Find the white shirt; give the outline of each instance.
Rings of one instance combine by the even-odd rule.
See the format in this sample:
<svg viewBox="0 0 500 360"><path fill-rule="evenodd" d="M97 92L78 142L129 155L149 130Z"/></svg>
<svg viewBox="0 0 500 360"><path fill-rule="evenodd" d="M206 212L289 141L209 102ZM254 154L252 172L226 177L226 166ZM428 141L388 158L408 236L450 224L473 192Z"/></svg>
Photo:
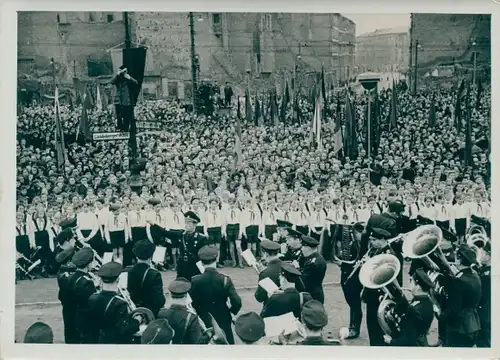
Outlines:
<svg viewBox="0 0 500 360"><path fill-rule="evenodd" d="M263 225L276 225L276 220L279 219L277 211L273 209L263 210L262 217Z"/></svg>
<svg viewBox="0 0 500 360"><path fill-rule="evenodd" d="M49 219L41 218L33 218L32 221L32 228L34 232L42 231L47 230L51 227L51 223Z"/></svg>
<svg viewBox="0 0 500 360"><path fill-rule="evenodd" d="M147 222L146 219L146 211L144 210L130 210L127 215L129 225L132 229L132 227L145 227Z"/></svg>
<svg viewBox="0 0 500 360"><path fill-rule="evenodd" d="M179 230L184 228L184 214L180 211L175 212L171 210L165 212L166 217L165 220L166 224L169 229L172 229Z"/></svg>
<svg viewBox="0 0 500 360"><path fill-rule="evenodd" d="M211 228L222 227L225 222L225 212L222 211L218 209L213 210L209 209L204 215L205 219L204 221L204 225L205 229Z"/></svg>
<svg viewBox="0 0 500 360"><path fill-rule="evenodd" d="M313 210L310 215L309 218L309 223L308 225L312 228L321 227L325 227L326 225L326 216L327 218L325 211L322 209L318 210Z"/></svg>
<svg viewBox="0 0 500 360"><path fill-rule="evenodd" d="M475 202L470 206L471 214L479 217L488 218L489 216L489 204L485 203L486 202L479 203Z"/></svg>
<svg viewBox="0 0 500 360"><path fill-rule="evenodd" d="M93 230L99 226L98 218L95 213L89 211L87 212L81 212L77 214L77 220L78 228L81 230Z"/></svg>
<svg viewBox="0 0 500 360"><path fill-rule="evenodd" d="M441 222L448 221L452 221L454 217L454 214L453 207L448 204L437 204L435 205L436 213L436 220Z"/></svg>
<svg viewBox="0 0 500 360"><path fill-rule="evenodd" d="M358 212L358 216L359 220L358 221L362 222L367 223L372 214L372 210L368 207L362 208L361 207L357 210Z"/></svg>
<svg viewBox="0 0 500 360"><path fill-rule="evenodd" d="M107 218L106 227L107 231L111 232L118 231L123 231L127 229L127 219L125 214L121 213L117 214L119 215L115 215L111 212Z"/></svg>
<svg viewBox="0 0 500 360"><path fill-rule="evenodd" d="M281 217L280 219L291 222L293 225L293 212L289 211L287 211L281 210L280 215L281 213Z"/></svg>
<svg viewBox="0 0 500 360"><path fill-rule="evenodd" d="M469 219L471 212L468 204L465 203L461 204L456 203L453 207L454 214L455 219Z"/></svg>
<svg viewBox="0 0 500 360"><path fill-rule="evenodd" d="M108 208L102 208L101 210L97 210L96 212L98 219L99 224L100 226L104 226L109 215L111 213Z"/></svg>
<svg viewBox="0 0 500 360"><path fill-rule="evenodd" d="M327 209L327 216L325 216L331 220L335 221L335 223L340 223L342 220L342 210L336 207L332 207L332 208Z"/></svg>
<svg viewBox="0 0 500 360"><path fill-rule="evenodd" d="M255 226L259 226L259 228L262 224L262 217L259 209L257 207L253 209L246 209L242 211L242 222L241 224L246 227L254 225Z"/></svg>
<svg viewBox="0 0 500 360"><path fill-rule="evenodd" d="M435 207L431 205L430 207L424 206L422 207L421 205L420 210L420 215L433 221L437 220L436 219L436 209Z"/></svg>
<svg viewBox="0 0 500 360"><path fill-rule="evenodd" d="M289 221L293 223L297 226L308 226L309 224L309 219L310 213L305 209L301 209L303 210L293 211L292 214L292 219L294 219Z"/></svg>
<svg viewBox="0 0 500 360"><path fill-rule="evenodd" d="M224 219L225 223L224 226L226 226L229 224L240 224L242 220L242 218L241 220L242 214L241 210L236 207L234 208L229 208L224 211Z"/></svg>
<svg viewBox="0 0 500 360"><path fill-rule="evenodd" d="M407 204L405 205L405 209L403 214L411 219L416 219L417 217L420 213L420 206L416 203L410 203L412 204Z"/></svg>

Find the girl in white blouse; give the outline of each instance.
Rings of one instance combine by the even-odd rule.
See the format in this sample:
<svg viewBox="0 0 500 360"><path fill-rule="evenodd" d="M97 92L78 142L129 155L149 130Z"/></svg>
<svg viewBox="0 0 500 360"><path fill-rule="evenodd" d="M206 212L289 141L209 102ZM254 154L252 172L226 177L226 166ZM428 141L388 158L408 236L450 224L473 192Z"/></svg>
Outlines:
<svg viewBox="0 0 500 360"><path fill-rule="evenodd" d="M466 232L470 225L470 207L464 201L464 194L456 194L456 203L453 207L454 217L454 221L453 228L460 241L464 240Z"/></svg>
<svg viewBox="0 0 500 360"><path fill-rule="evenodd" d="M436 220L436 210L434 206L432 204L433 199L429 196L427 196L424 201L424 205L420 209L420 213L419 215L430 220L435 224Z"/></svg>
<svg viewBox="0 0 500 360"><path fill-rule="evenodd" d="M112 204L110 207L110 215L108 215L107 220L105 226L105 238L107 243L112 250L114 259L115 259L123 264L123 246L127 243L128 239L128 228L127 219L125 213L120 211L122 207L118 204Z"/></svg>

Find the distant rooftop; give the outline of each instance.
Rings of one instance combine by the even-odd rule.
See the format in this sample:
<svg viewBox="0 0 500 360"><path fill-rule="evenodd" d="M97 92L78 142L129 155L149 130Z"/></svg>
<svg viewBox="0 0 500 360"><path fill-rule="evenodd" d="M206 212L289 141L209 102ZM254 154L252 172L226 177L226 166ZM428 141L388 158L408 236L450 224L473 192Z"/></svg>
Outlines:
<svg viewBox="0 0 500 360"><path fill-rule="evenodd" d="M382 35L397 34L404 33L408 33L409 31L409 26L402 26L400 27L389 28L381 29L377 29L373 31L365 33L358 35L358 37L366 37Z"/></svg>

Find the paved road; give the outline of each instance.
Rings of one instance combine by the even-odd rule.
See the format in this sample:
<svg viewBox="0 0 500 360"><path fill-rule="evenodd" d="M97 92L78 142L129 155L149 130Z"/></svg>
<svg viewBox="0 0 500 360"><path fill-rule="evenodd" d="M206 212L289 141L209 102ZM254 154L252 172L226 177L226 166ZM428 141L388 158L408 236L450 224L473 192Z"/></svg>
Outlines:
<svg viewBox="0 0 500 360"><path fill-rule="evenodd" d="M57 284L55 279L39 279L32 281L20 281L16 286L16 320L15 339L22 342L25 331L31 324L37 321L43 321L50 325L54 331L55 343L63 343L63 330L61 308L57 300ZM340 328L349 322L349 311L344 299L341 288L338 284L340 275L338 267L334 265L329 265L325 281L325 291L326 307L329 317L329 323L324 332L331 332L336 338ZM243 301L243 312L252 311L260 312L262 306L254 300L254 287L257 282L257 276L252 269L238 269L228 268L221 271L231 277ZM363 323L360 339L349 341L349 345L368 345L368 341L366 329ZM164 272L163 279L165 287L174 279L174 272ZM437 326L435 320L428 340L435 343L437 336Z"/></svg>

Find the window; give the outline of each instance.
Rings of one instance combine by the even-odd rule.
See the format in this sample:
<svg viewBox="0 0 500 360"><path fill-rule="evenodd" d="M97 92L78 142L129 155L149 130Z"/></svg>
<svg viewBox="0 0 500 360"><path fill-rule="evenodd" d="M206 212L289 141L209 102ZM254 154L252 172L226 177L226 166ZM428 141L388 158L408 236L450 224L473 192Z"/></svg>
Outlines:
<svg viewBox="0 0 500 360"><path fill-rule="evenodd" d="M68 23L68 22L67 18L66 13L57 13L57 22L60 24L64 24Z"/></svg>
<svg viewBox="0 0 500 360"><path fill-rule="evenodd" d="M216 23L220 24L221 20L221 15L220 13L216 13L212 15L213 23L216 24Z"/></svg>
<svg viewBox="0 0 500 360"><path fill-rule="evenodd" d="M177 99L178 97L178 85L177 81L169 81L168 84L168 95L169 97Z"/></svg>
<svg viewBox="0 0 500 360"><path fill-rule="evenodd" d="M221 14L217 13L218 14L212 14L212 23L213 31L214 35L218 37L220 39L222 36L222 31Z"/></svg>
<svg viewBox="0 0 500 360"><path fill-rule="evenodd" d="M108 24L109 23L114 21L114 15L112 14L108 14L106 16Z"/></svg>
<svg viewBox="0 0 500 360"><path fill-rule="evenodd" d="M93 12L89 12L88 15L88 21L90 22L94 22L95 20L95 14Z"/></svg>

